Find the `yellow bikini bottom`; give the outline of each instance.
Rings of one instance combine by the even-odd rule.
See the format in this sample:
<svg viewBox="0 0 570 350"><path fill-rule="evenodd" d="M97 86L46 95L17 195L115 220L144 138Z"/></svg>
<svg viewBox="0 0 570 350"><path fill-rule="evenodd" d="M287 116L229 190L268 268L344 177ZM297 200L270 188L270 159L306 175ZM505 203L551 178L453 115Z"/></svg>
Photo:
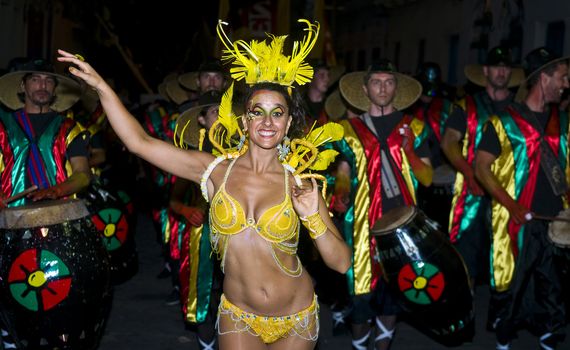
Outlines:
<svg viewBox="0 0 570 350"><path fill-rule="evenodd" d="M284 316L261 316L244 311L237 306L228 301L222 293L218 311L218 318L216 323L216 327L220 335L231 333L240 333L246 331L255 336L259 336L263 342L267 344L272 343L282 338L295 335L310 341L316 341L318 337L319 327L319 307L316 295L314 296L312 304L305 309L292 315ZM233 322L233 326L228 329L220 329L220 317L226 317Z"/></svg>

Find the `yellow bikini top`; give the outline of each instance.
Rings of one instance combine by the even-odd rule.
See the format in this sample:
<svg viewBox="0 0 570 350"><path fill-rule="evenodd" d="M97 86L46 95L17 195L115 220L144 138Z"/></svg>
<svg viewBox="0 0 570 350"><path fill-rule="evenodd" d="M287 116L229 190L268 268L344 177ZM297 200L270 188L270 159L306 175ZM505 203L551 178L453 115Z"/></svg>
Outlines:
<svg viewBox="0 0 570 350"><path fill-rule="evenodd" d="M296 254L299 230L299 218L293 207L289 192L289 170L284 166L285 180L285 197L282 202L266 210L257 221L253 218L246 218L246 214L239 202L227 192L226 185L228 177L237 158L230 163L222 184L211 200L209 214L212 246L221 257L223 269L227 245L230 237L239 233L248 228L252 228L275 248L290 255ZM273 248L273 256L279 266L286 274L296 277L301 274L301 263L297 260L297 267L294 271L289 269L280 262Z"/></svg>
<svg viewBox="0 0 570 350"><path fill-rule="evenodd" d="M299 225L298 217L292 205L289 193L289 186L288 171L285 169L285 197L282 202L266 210L259 218L256 223L255 218L247 218L243 209L239 202L227 192L226 185L229 174L237 159L234 159L228 168L221 186L212 199L210 210L211 229L218 231L224 235L235 235L250 227L254 229L258 234L268 241L275 243L286 241L292 239L297 233Z"/></svg>

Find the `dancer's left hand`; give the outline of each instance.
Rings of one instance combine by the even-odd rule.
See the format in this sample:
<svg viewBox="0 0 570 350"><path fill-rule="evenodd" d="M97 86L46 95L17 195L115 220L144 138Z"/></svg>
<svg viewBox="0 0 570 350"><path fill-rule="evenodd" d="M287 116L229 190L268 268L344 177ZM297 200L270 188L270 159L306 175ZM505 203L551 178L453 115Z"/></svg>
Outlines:
<svg viewBox="0 0 570 350"><path fill-rule="evenodd" d="M315 179L312 177L310 182L304 180L301 186L294 186L292 190L292 202L295 210L299 216L308 216L318 211L319 207L319 196L321 195L319 190Z"/></svg>

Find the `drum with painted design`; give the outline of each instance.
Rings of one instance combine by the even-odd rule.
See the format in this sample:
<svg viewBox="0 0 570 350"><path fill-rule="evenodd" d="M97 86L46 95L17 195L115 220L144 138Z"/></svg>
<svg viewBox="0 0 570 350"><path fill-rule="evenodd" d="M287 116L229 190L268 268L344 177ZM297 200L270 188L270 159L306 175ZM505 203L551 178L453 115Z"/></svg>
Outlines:
<svg viewBox="0 0 570 350"><path fill-rule="evenodd" d="M133 213L132 203L130 203L130 198L126 194L116 191L97 182L93 182L87 190L81 196L91 214L91 219L105 246L110 257L111 269L111 281L114 286L125 282L134 276L138 271L138 256L134 236L136 218Z"/></svg>
<svg viewBox="0 0 570 350"><path fill-rule="evenodd" d="M396 208L387 212L376 223L371 231L376 240L376 254L382 266L383 274L389 287L411 319L437 337L445 337L466 334L472 329L473 315L473 303L468 274L462 258L443 233L438 229L436 224L417 207L407 206Z"/></svg>
<svg viewBox="0 0 570 350"><path fill-rule="evenodd" d="M43 349L96 349L111 303L110 268L108 255L91 221L89 213L84 203L79 200L58 200L40 202L29 205L0 210L0 295L2 317L0 323L4 348Z"/></svg>

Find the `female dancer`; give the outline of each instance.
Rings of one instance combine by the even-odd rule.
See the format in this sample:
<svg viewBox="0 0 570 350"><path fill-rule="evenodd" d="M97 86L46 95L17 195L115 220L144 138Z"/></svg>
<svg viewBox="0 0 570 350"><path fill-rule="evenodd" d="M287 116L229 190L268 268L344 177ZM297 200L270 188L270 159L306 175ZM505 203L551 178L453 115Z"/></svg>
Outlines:
<svg viewBox="0 0 570 350"><path fill-rule="evenodd" d="M230 43L219 24L218 33L235 59L234 65L242 64L240 72L232 76L236 79L245 78L250 88L246 94L240 144L235 152L220 150L223 156L217 158L206 152L184 150L147 135L137 121L125 108L115 93L92 67L78 56L59 50L58 60L74 64L69 71L96 90L114 130L130 151L160 168L175 175L201 184L203 193L210 204L210 221L212 245L219 256L224 273L223 292L218 312L218 332L220 349L314 349L318 335L318 305L310 276L303 269L296 252L300 222L307 228L326 264L331 268L344 274L350 266L350 252L331 220L326 205L314 178L301 184L295 167L280 161L287 158L287 135L295 136L295 130L301 130L304 117L298 93L290 87L295 83L309 82L313 70L302 61L314 44L319 25L307 24L309 34L289 58L285 56L278 49L286 37L273 37L273 44L260 48L263 43L252 43L245 54L238 51L238 45ZM247 53L256 55L257 67L248 66ZM243 42L238 42L241 47L248 46ZM301 163L309 156L300 158Z"/></svg>

